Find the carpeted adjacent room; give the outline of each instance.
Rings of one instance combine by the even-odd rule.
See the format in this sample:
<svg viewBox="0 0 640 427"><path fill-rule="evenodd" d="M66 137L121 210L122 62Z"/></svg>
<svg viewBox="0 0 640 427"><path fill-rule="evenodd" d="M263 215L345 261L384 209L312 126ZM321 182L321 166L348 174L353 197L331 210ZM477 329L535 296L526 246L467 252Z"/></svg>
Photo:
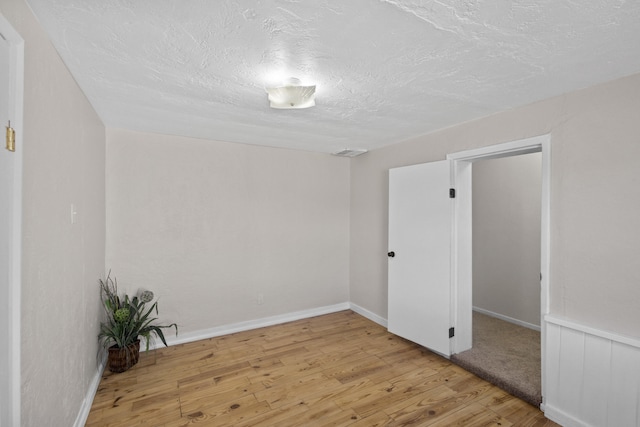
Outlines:
<svg viewBox="0 0 640 427"><path fill-rule="evenodd" d="M508 392L538 407L542 401L541 388L541 367L540 332L473 311L473 348L452 356L451 361Z"/></svg>

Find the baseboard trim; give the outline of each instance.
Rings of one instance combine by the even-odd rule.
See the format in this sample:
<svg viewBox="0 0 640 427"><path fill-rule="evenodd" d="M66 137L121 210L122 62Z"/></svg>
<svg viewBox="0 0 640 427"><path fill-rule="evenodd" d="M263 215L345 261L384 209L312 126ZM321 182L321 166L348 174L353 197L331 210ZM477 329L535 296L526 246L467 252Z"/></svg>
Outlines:
<svg viewBox="0 0 640 427"><path fill-rule="evenodd" d="M388 327L388 320L383 318L380 316L354 303L350 303L350 309L368 319L386 328Z"/></svg>
<svg viewBox="0 0 640 427"><path fill-rule="evenodd" d="M585 423L555 407L545 404L543 411L545 417L565 427L596 427L589 424Z"/></svg>
<svg viewBox="0 0 640 427"><path fill-rule="evenodd" d="M473 311L493 317L511 323L540 332L542 327L527 322L497 313L474 306L472 307Z"/></svg>
<svg viewBox="0 0 640 427"><path fill-rule="evenodd" d="M181 334L177 337L167 337L167 343L169 346L193 342L196 341L260 328L327 314L351 309L349 302L332 305L279 315L247 321L240 322L192 332L185 334ZM162 346L161 342L155 341L150 347L151 350Z"/></svg>
<svg viewBox="0 0 640 427"><path fill-rule="evenodd" d="M94 399L106 366L106 360L102 360L99 364L97 369L90 384L87 392L85 397L83 401L79 412L73 425L75 427L81 427L85 426L87 420L89 415L92 404Z"/></svg>

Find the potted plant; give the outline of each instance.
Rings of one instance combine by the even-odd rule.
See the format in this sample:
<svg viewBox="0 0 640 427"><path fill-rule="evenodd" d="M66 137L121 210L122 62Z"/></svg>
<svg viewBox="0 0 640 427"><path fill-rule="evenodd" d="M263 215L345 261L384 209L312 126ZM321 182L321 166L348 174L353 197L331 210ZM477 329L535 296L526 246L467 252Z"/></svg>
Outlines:
<svg viewBox="0 0 640 427"><path fill-rule="evenodd" d="M100 280L101 299L106 312L107 320L101 323L98 337L101 345L108 350L107 366L111 372L124 372L136 364L139 358L140 338L146 338L146 351L149 350L150 342L154 337L159 337L163 344L167 345L162 329L174 327L177 335L178 329L175 323L168 325L156 325L157 317L152 317L158 314L158 305L157 301L147 307L154 297L153 292L149 291L142 291L132 298L128 294L118 295L117 282L111 278L109 273L104 281Z"/></svg>

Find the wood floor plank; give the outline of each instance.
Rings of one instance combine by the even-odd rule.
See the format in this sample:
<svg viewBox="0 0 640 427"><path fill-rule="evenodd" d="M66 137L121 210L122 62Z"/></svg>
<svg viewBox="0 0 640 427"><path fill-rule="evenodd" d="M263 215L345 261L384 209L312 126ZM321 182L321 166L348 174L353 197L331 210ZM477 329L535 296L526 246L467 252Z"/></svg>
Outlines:
<svg viewBox="0 0 640 427"><path fill-rule="evenodd" d="M368 381L357 384L351 383L355 386L349 389L345 389L340 393L336 393L333 399L338 405L345 409L355 409L356 405L364 405L368 402L375 401L381 398L385 398L393 386L389 383L384 382L380 383L375 383ZM365 417L376 411L369 411L366 416L359 412L359 415Z"/></svg>
<svg viewBox="0 0 640 427"><path fill-rule="evenodd" d="M360 418L352 424L348 424L349 426L356 427L376 427L387 426L390 420L389 416L383 412L377 412L365 418Z"/></svg>
<svg viewBox="0 0 640 427"><path fill-rule="evenodd" d="M300 418L298 426L343 426L355 422L359 417L352 411L346 411L336 405L330 401L323 401L318 403L309 405L309 410L303 413Z"/></svg>
<svg viewBox="0 0 640 427"><path fill-rule="evenodd" d="M386 329L351 311L344 311L327 315L160 349L141 354L140 362L127 372L119 374L105 373L99 386L86 425L90 427L149 426L177 427L212 426L348 426L361 427L418 425L521 426L556 426L536 408L483 381L443 358L415 344L388 333Z"/></svg>
<svg viewBox="0 0 640 427"><path fill-rule="evenodd" d="M498 414L487 411L485 407L476 403L472 403L457 411L456 411L435 423L431 424L434 427L447 427L451 426L472 427L511 427L513 424L504 418L500 417Z"/></svg>
<svg viewBox="0 0 640 427"><path fill-rule="evenodd" d="M233 426L238 427L252 427L261 425L266 426L293 427L301 425L300 420L309 409L306 405L298 403L293 403L291 405L274 410L268 411L257 416L246 419L240 420Z"/></svg>
<svg viewBox="0 0 640 427"><path fill-rule="evenodd" d="M421 395L422 399L408 412L406 407L402 413L391 414L396 422L390 425L398 426L415 424L423 426L431 425L439 422L445 418L473 403L475 398L492 387L493 385L483 382L472 388L468 388L461 392L457 392L446 386L442 386L454 393L445 397L446 392L438 396L431 393ZM487 412L491 411L485 408ZM415 422L419 419L419 423Z"/></svg>
<svg viewBox="0 0 640 427"><path fill-rule="evenodd" d="M350 362L341 364L337 369L327 369L327 376L330 378L335 378L343 384L349 383L349 382L369 377L373 373L383 370L387 370L391 367L379 358L373 356L369 356L365 358L358 359L357 363Z"/></svg>
<svg viewBox="0 0 640 427"><path fill-rule="evenodd" d="M314 395L315 392L327 389L333 390L338 389L340 385L337 381L329 379L321 373L317 373L297 379L283 378L281 381L274 383L263 391L255 393L257 400L266 400L273 409L299 402L306 403L305 399L310 395Z"/></svg>
<svg viewBox="0 0 640 427"><path fill-rule="evenodd" d="M242 405L238 407L229 407L225 413L213 416L209 414L202 412L191 414L188 425L198 425L196 426L210 425L218 427L235 426L245 422L250 419L254 419L262 415L273 411L271 407L265 402L257 402L247 405ZM168 424L164 427L173 427ZM184 426L185 424L178 424L178 426Z"/></svg>
<svg viewBox="0 0 640 427"><path fill-rule="evenodd" d="M555 424L546 418L542 419L538 418L539 410L530 404L523 405L521 400L500 389L496 388L493 392L484 396L478 403L499 414L504 417L515 425L522 426L550 426Z"/></svg>
<svg viewBox="0 0 640 427"><path fill-rule="evenodd" d="M181 399L181 407L182 415L191 418L195 418L203 414L212 419L232 411L242 409L243 412L247 407L251 407L259 402L253 394L246 393L235 395L222 395L215 399L206 397L202 397L187 399Z"/></svg>

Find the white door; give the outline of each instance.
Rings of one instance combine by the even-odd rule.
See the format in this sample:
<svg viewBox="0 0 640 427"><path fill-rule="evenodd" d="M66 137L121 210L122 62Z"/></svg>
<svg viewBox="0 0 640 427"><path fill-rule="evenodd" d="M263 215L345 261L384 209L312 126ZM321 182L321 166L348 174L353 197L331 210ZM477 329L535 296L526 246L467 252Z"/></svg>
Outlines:
<svg viewBox="0 0 640 427"><path fill-rule="evenodd" d="M451 268L452 216L453 201L450 197L450 164L448 160L393 169L389 170L389 242L388 275L388 330L393 333L446 356L451 355L449 331L451 325Z"/></svg>

